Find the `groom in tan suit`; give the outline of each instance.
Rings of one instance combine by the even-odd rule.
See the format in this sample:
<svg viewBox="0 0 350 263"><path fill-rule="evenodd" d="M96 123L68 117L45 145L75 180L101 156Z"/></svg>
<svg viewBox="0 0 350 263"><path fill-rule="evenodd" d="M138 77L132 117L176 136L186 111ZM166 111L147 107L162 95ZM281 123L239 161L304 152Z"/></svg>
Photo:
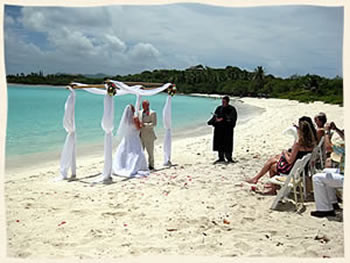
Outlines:
<svg viewBox="0 0 350 263"><path fill-rule="evenodd" d="M154 128L157 124L157 119L156 112L150 110L150 104L148 100L144 100L142 103L143 110L139 111L139 116L141 124L140 135L143 148L143 149L146 148L148 155L148 159L149 169L152 170L154 169L154 141L156 140L156 136L154 130Z"/></svg>

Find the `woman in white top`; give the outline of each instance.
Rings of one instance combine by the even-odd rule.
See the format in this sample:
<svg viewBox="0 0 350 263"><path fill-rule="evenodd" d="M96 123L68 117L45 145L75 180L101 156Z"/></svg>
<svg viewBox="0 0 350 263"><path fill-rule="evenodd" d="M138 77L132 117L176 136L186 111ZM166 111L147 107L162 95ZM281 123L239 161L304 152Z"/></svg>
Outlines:
<svg viewBox="0 0 350 263"><path fill-rule="evenodd" d="M134 106L130 104L125 109L118 129L117 136L121 136L121 141L117 149L113 163L113 173L120 176L129 177L134 177L149 176L149 170L147 166L147 162L142 148L140 137L140 122L137 116L134 116L135 110Z"/></svg>

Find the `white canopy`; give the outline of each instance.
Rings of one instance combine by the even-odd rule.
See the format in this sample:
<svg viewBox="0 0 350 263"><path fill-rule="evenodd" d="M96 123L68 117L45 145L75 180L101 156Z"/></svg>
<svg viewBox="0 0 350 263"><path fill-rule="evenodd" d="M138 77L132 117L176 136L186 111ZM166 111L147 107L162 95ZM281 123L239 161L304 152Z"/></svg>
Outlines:
<svg viewBox="0 0 350 263"><path fill-rule="evenodd" d="M104 95L104 112L101 124L102 127L105 132L104 149L104 168L102 176L102 181L107 181L111 179L112 169L112 132L114 128L114 98L107 93L108 84L105 84L105 89L91 88L91 85L79 83L71 83L74 85L82 87L85 86L89 86L89 88L81 88L90 93L100 95ZM71 93L67 99L65 106L64 126L68 134L66 140L61 156L60 169L62 179L66 179L68 169L71 168L72 172L72 176L75 176L76 170L76 149L75 151L76 144L75 121L74 117L75 97L75 91L69 86ZM119 88L115 96L120 96L128 94L132 94L136 95L136 99L135 114L140 107L141 96L151 96L159 93L170 87L172 84L168 83L158 88L152 89L142 89L142 85L129 86L122 82L111 80L110 82L115 84ZM163 110L163 117L164 127L166 130L164 141L164 164L170 164L171 146L171 97L169 94Z"/></svg>

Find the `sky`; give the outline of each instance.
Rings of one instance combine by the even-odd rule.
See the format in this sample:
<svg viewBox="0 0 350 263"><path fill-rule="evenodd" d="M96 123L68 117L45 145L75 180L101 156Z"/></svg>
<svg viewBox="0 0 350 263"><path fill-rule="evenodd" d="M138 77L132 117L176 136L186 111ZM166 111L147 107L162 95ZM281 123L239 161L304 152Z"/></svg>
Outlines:
<svg viewBox="0 0 350 263"><path fill-rule="evenodd" d="M232 65L252 72L257 66L263 66L266 73L283 78L295 75L315 74L331 78L343 75L342 69L344 12L343 7L295 6L226 7L200 4L183 3L167 5L143 6L112 5L96 7L29 7L5 5L4 25L5 39L5 57L6 75L44 71L44 75L57 73L86 74L103 73L109 75L127 75L155 69L185 69L198 64L215 68L224 68Z"/></svg>

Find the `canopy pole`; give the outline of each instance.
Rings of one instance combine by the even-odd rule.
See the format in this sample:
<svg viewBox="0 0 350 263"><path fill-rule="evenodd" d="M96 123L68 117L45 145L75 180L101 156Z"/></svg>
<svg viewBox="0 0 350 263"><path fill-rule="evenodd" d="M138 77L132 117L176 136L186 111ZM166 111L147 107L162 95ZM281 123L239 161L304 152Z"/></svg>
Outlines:
<svg viewBox="0 0 350 263"><path fill-rule="evenodd" d="M122 82L124 83L131 86L137 85L141 85L143 86L142 89L147 89L145 90L152 89L163 86L164 84L165 83L160 83L142 82ZM70 83L69 86L74 89L94 88L105 88L105 83L106 84L113 83L109 80L105 80L104 84L89 84L82 86L80 86L74 83Z"/></svg>

